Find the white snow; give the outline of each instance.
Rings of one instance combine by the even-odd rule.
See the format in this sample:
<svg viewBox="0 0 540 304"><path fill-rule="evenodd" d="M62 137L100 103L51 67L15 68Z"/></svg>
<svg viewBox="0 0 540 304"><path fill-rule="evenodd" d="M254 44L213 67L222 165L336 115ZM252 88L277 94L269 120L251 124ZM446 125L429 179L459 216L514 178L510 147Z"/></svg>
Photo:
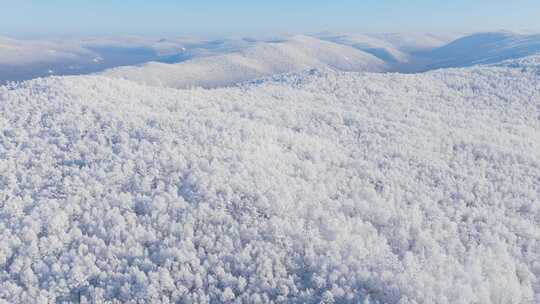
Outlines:
<svg viewBox="0 0 540 304"><path fill-rule="evenodd" d="M507 60L493 64L490 66L504 67L515 68L513 69L519 68L524 72L526 71L531 72L535 72L540 75L540 54L525 57L517 59Z"/></svg>
<svg viewBox="0 0 540 304"><path fill-rule="evenodd" d="M188 303L231 302L356 303L368 300L372 303L532 303L540 301L540 80L535 59L495 66L444 70L412 75L333 72L320 69L282 75L229 88L181 90L140 85L130 81L99 76L51 77L0 87L0 303L96 302L113 301ZM317 49L306 50L287 43L262 47L256 54L268 55L267 48L305 54L326 64L347 64ZM245 68L249 52L242 58Z"/></svg>

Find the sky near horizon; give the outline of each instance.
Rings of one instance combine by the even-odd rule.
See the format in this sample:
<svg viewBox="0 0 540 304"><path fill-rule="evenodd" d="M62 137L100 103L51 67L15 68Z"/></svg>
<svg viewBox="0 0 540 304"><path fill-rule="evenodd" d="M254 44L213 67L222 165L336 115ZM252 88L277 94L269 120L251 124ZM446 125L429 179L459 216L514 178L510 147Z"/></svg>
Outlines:
<svg viewBox="0 0 540 304"><path fill-rule="evenodd" d="M422 0L362 1L344 0L340 1L304 0L286 1L208 0L188 1L158 0L154 1L128 0L0 0L0 35L12 36L89 35L131 34L151 35L156 34L268 34L281 32L294 33L311 33L327 31L388 32L443 32L497 30L540 30L540 0L517 0L513 1L493 0L478 0L430 1Z"/></svg>

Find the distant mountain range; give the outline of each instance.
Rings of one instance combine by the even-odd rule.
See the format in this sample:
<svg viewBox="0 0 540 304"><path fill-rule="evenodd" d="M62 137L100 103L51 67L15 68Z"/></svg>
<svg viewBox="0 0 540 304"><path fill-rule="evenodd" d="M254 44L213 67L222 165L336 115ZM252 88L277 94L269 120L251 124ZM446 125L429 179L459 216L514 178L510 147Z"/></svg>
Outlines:
<svg viewBox="0 0 540 304"><path fill-rule="evenodd" d="M356 34L322 33L311 36L298 36L271 38L255 38L235 37L224 39L206 39L186 38L164 39L134 37L33 41L0 38L0 82L23 80L42 76L99 73L113 77L129 79L150 85L167 86L182 88L192 86L217 87L285 72L295 72L310 68L328 68L341 71L388 72L412 73L451 67L463 67L481 64L491 64L510 59L516 59L535 54L540 52L540 35L505 32L488 32L469 35L454 34L450 35L418 34Z"/></svg>

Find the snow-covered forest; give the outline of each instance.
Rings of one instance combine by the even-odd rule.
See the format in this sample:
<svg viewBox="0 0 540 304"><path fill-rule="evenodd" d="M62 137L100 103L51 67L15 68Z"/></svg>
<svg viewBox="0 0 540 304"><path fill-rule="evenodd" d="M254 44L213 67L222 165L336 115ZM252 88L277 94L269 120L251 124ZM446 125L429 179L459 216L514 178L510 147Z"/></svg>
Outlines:
<svg viewBox="0 0 540 304"><path fill-rule="evenodd" d="M106 302L163 303L531 303L540 302L540 56L534 55L540 48L536 35L492 33L459 37L422 36L409 40L397 35L343 35L297 36L277 41L227 40L218 47L204 49L199 42L128 41L121 46L158 50L150 57L171 55L170 61L118 68L90 75L39 78L0 86L0 303ZM103 62L95 46L109 41L92 41L93 50L79 42L68 44L72 52L44 52L39 64L89 58L92 63ZM19 50L0 69L17 62L31 66ZM24 42L20 49L42 48L44 42ZM58 48L59 42L47 42L47 47ZM177 57L184 52L191 54L188 60Z"/></svg>

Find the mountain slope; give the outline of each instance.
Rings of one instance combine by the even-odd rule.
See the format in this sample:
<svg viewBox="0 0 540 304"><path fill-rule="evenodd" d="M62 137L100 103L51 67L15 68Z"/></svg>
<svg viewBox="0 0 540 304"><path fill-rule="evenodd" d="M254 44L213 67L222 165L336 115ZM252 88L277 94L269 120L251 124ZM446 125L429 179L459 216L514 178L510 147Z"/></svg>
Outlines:
<svg viewBox="0 0 540 304"><path fill-rule="evenodd" d="M388 43L398 50L409 54L413 54L417 52L429 50L441 47L459 38L464 34L456 33L439 34L431 33L384 33L382 34L373 34L372 36Z"/></svg>
<svg viewBox="0 0 540 304"><path fill-rule="evenodd" d="M330 72L320 70L276 76L266 80L231 88L182 90L145 86L129 81L96 76L54 77L0 87L0 299L13 303L101 301L138 302L227 302L358 303L367 299L376 303L528 303L540 301L540 226L540 141L540 77L522 66L455 69L413 75Z"/></svg>
<svg viewBox="0 0 540 304"><path fill-rule="evenodd" d="M383 61L371 55L347 46L332 43L305 36L296 36L283 42L269 43L260 43L241 51L223 55L196 59L174 64L150 63L141 66L116 68L101 74L106 76L131 80L141 83L168 87L183 88L191 86L213 87L229 85L240 82L279 73L299 71L310 68L331 68L346 71L382 71L386 65Z"/></svg>

